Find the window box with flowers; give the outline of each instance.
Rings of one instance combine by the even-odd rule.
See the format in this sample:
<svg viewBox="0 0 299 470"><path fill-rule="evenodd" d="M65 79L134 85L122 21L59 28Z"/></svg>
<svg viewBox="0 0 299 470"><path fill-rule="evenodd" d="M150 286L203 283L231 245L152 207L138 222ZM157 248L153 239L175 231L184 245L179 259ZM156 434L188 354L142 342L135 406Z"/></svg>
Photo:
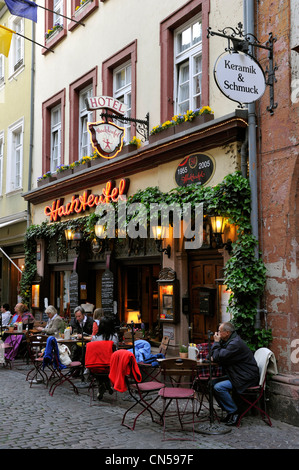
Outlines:
<svg viewBox="0 0 299 470"><path fill-rule="evenodd" d="M164 123L154 127L151 132L149 138L149 142L153 143L160 139L165 138L192 128L214 119L214 114L209 106L204 106L193 111L189 109L185 114L176 115L172 117L172 119L165 122Z"/></svg>
<svg viewBox="0 0 299 470"><path fill-rule="evenodd" d="M72 168L68 165L61 165L59 166L58 166L56 171L57 175L57 179L63 178L72 174L73 174L73 168Z"/></svg>
<svg viewBox="0 0 299 470"><path fill-rule="evenodd" d="M45 173L37 179L37 183L38 187L45 185L56 180L56 174L53 174L49 171Z"/></svg>
<svg viewBox="0 0 299 470"><path fill-rule="evenodd" d="M126 145L124 145L121 151L121 155L125 154L138 150L141 146L141 139L140 139L135 136L129 141L130 142Z"/></svg>
<svg viewBox="0 0 299 470"><path fill-rule="evenodd" d="M55 23L57 24L54 24L53 28L49 29L48 30L45 34L45 38L46 42L47 43L51 41L56 38L57 40L57 37L62 30L63 32L63 26L59 23Z"/></svg>
<svg viewBox="0 0 299 470"><path fill-rule="evenodd" d="M75 11L75 15L81 14L83 9L89 5L94 0L81 0L79 5L77 7L76 5Z"/></svg>

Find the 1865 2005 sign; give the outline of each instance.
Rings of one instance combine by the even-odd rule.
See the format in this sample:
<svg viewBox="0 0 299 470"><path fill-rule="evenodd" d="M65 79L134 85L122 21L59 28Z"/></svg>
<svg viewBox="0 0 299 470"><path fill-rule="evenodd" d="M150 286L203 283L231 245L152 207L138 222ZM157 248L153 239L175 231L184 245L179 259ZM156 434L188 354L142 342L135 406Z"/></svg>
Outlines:
<svg viewBox="0 0 299 470"><path fill-rule="evenodd" d="M214 173L215 169L215 163L213 157L206 154L199 153L195 153L185 157L185 158L178 166L176 170L175 179L178 186L187 186L191 184L196 183L203 185L208 183L212 177Z"/></svg>

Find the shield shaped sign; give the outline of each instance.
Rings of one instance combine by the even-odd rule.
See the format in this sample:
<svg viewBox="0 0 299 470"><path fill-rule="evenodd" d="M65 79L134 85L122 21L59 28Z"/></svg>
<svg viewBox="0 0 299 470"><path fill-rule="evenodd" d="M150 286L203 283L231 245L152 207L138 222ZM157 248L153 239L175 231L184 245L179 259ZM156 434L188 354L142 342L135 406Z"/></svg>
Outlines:
<svg viewBox="0 0 299 470"><path fill-rule="evenodd" d="M125 129L111 122L100 121L102 122L88 123L87 125L92 145L96 152L101 156L108 159L113 158L120 152L123 146L123 142L125 133Z"/></svg>

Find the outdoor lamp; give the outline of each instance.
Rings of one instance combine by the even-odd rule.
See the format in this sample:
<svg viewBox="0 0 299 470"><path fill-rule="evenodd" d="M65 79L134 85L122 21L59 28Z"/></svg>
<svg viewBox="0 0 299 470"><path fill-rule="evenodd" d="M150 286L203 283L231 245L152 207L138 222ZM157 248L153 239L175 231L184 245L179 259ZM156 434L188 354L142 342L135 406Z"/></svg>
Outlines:
<svg viewBox="0 0 299 470"><path fill-rule="evenodd" d="M232 244L231 240L228 240L224 245L222 238L222 236L224 232L224 228L227 222L227 219L221 216L215 215L210 217L211 224L212 228L212 233L213 233L217 248L223 248L223 247L230 253L232 249Z"/></svg>
<svg viewBox="0 0 299 470"><path fill-rule="evenodd" d="M74 232L72 228L71 227L67 227L65 230L65 237L67 241L71 241L73 238Z"/></svg>
<svg viewBox="0 0 299 470"><path fill-rule="evenodd" d="M155 225L157 226L153 226L152 229L153 235L157 246L157 250L162 253L164 252L165 253L169 256L167 257L170 258L171 252L171 246L169 245L168 244L166 248L162 248L162 239L165 238L166 228L166 226L160 225Z"/></svg>
<svg viewBox="0 0 299 470"><path fill-rule="evenodd" d="M105 232L104 225L102 224L96 224L95 227L95 233L98 238L105 238L106 234L105 236Z"/></svg>

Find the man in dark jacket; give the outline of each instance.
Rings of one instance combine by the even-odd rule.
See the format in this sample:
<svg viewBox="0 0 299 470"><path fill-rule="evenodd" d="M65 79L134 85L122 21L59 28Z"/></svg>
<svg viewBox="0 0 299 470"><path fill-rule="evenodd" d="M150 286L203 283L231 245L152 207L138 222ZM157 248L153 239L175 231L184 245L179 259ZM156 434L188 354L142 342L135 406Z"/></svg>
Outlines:
<svg viewBox="0 0 299 470"><path fill-rule="evenodd" d="M231 322L226 322L221 324L218 331L214 336L214 343L211 349L212 360L220 364L225 370L226 376L222 377L219 382L217 379L213 384L214 394L217 401L222 408L227 411L227 415L224 421L228 426L233 426L237 424L239 416L238 408L231 395L231 392L242 393L249 387L258 385L259 381L259 370L252 352L236 332L234 326Z"/></svg>
<svg viewBox="0 0 299 470"><path fill-rule="evenodd" d="M86 316L84 309L80 306L75 308L74 313L75 317L71 323L72 333L77 333L77 338L81 340L82 336L92 336L93 320L91 317ZM84 362L84 353L85 351L80 342L73 347L72 356L72 361L80 361Z"/></svg>

